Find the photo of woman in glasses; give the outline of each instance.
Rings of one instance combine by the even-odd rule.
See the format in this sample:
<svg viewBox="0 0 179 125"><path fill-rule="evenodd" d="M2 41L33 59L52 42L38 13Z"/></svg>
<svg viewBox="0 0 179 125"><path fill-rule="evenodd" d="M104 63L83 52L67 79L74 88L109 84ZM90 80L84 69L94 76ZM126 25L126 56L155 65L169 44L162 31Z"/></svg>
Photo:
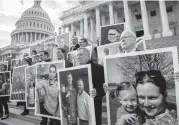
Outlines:
<svg viewBox="0 0 179 125"><path fill-rule="evenodd" d="M108 84L107 92L107 107L108 121L109 125L178 125L177 108L177 100L176 99L177 87L173 77L175 67L178 67L177 58L173 55L177 55L177 51L169 49L165 50L159 50L163 52L149 51L139 52L128 55L115 55L107 57L104 63L104 67L106 67L105 72L107 78L105 82Z"/></svg>

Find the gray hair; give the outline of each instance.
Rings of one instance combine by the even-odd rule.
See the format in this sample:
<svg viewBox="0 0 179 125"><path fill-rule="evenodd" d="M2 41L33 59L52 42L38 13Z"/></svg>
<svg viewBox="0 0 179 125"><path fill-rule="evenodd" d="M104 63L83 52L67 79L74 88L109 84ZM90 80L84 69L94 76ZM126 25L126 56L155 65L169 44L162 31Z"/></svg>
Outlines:
<svg viewBox="0 0 179 125"><path fill-rule="evenodd" d="M124 30L121 34L120 40L125 34L131 34L136 40L136 35L133 31L129 30Z"/></svg>

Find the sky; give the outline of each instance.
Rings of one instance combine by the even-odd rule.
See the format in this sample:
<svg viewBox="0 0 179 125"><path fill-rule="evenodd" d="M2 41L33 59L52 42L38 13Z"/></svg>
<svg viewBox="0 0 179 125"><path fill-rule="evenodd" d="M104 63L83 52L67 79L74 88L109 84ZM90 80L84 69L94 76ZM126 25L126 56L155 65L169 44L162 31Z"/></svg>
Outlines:
<svg viewBox="0 0 179 125"><path fill-rule="evenodd" d="M11 44L11 35L10 37L11 32L15 29L15 24L21 16L24 11L34 5L34 0L0 0L0 48L4 47ZM78 4L77 1L57 0L40 0L42 1L41 4L42 8L47 12L51 19L52 24L55 26L55 32L58 32L58 27L61 26L61 22L59 19L59 18L61 15L62 11L64 11Z"/></svg>

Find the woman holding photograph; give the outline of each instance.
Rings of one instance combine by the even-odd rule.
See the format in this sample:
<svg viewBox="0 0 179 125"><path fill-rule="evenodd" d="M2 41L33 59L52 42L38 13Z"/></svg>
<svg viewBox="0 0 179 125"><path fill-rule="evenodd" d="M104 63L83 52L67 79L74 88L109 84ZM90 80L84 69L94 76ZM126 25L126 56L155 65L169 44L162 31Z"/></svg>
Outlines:
<svg viewBox="0 0 179 125"><path fill-rule="evenodd" d="M150 70L148 71L143 71L136 73L136 86L138 97L138 101L140 109L142 110L144 114L143 116L145 116L143 121L143 125L178 125L177 117L176 112L172 111L169 107L170 106L166 100L167 94L166 88L167 90L166 84L167 84L165 79L162 75L160 71L156 70Z"/></svg>

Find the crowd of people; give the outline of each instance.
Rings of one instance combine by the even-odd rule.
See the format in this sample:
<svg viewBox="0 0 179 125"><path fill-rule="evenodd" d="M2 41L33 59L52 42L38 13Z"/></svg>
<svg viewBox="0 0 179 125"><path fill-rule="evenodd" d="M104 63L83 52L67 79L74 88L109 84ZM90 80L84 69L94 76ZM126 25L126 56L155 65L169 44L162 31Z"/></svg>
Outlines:
<svg viewBox="0 0 179 125"><path fill-rule="evenodd" d="M91 67L93 90L90 91L90 96L94 98L94 104L96 120L96 125L102 125L102 99L106 94L110 94L111 98L118 98L121 105L117 111L116 121L116 125L134 125L132 124L147 125L151 124L158 125L178 125L176 113L170 107L168 107L166 99L167 95L166 90L166 80L162 75L160 71L155 70L151 71L143 71L136 73L136 86L127 81L120 83L115 90L108 92L109 90L104 77L104 70L103 66L98 64L97 51L96 47L93 48L92 56L90 56L90 51L84 47L89 46L88 40L82 36L79 40L76 36L73 36L71 40L73 44L70 49L70 51L77 51L77 58L79 62L79 65L91 64ZM89 99L85 99L82 97L89 98L84 90L83 79L77 79L77 92L73 87L72 83L74 78L70 72L67 76L68 85L62 89L62 93L64 93L62 100L65 100L62 105L67 105L68 102L69 107L66 109L67 113L66 125L77 125L77 115L79 118L80 125L91 125L91 116L87 116L86 113L90 114L89 103ZM132 31L126 30L119 34L118 30L111 29L108 34L111 41L120 42L120 47L121 53L128 53L137 51L141 51L136 47L136 35ZM52 60L49 56L49 54L46 50L40 51L38 54L34 49L31 57L26 53L24 54L23 61L30 66L35 64L39 62L52 62ZM55 115L52 113L57 112L58 106L57 102L53 103L51 99L47 102L41 102L43 109L40 109L42 114ZM6 119L9 117L9 113L7 103L8 99L0 96L0 116L2 119ZM65 60L65 68L72 67L74 63L67 59L67 54L64 48L60 47L57 50L56 55L58 60ZM55 80L56 74L56 67L52 65L49 69L49 79L48 81L53 83L55 88L57 84ZM60 120L57 120L50 118L50 122L49 125L60 125ZM26 115L30 112L26 107L25 101L21 103L24 105L24 111L21 115ZM48 125L48 117L42 117L41 125ZM48 88L48 84L45 81L40 88ZM179 73L176 73L174 78L179 79ZM31 93L35 90L29 89L29 94L35 96ZM5 115L3 116L3 112L2 107L3 105L5 110ZM55 108L49 107L49 105L54 105L52 104L56 104ZM29 88L34 87L34 81L33 81ZM0 76L0 85L4 84ZM29 100L33 105L34 101L33 98ZM105 51L106 55L110 55L107 49ZM80 103L81 100L89 105L82 105L85 103ZM57 100L57 95L49 95L50 96L55 96ZM38 89L39 93L40 93L41 89ZM80 104L80 106L76 105Z"/></svg>

